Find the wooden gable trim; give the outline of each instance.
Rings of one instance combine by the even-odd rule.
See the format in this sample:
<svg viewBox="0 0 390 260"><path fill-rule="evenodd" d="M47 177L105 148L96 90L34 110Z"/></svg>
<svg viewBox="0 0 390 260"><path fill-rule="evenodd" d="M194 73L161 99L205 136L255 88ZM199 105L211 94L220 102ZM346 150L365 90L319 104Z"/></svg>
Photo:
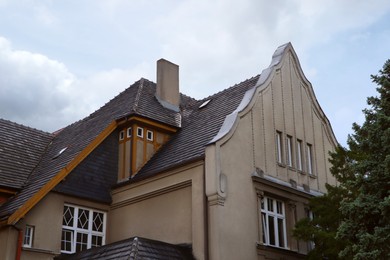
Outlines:
<svg viewBox="0 0 390 260"><path fill-rule="evenodd" d="M36 193L7 219L7 224L12 225L19 221L24 215L28 213L31 208L32 208L62 180L81 162L100 144L104 141L103 140L115 130L117 126L117 122L113 121L83 150L67 165L60 171L47 183Z"/></svg>
<svg viewBox="0 0 390 260"><path fill-rule="evenodd" d="M17 193L18 192L14 190L16 189L14 189L0 188L0 193L6 194L13 195Z"/></svg>
<svg viewBox="0 0 390 260"><path fill-rule="evenodd" d="M155 128L167 131L173 133L177 132L177 128L173 127L163 124L157 122L143 117L135 116L131 116L129 117L119 121L119 125L125 124L127 122L134 121L149 125L155 127Z"/></svg>

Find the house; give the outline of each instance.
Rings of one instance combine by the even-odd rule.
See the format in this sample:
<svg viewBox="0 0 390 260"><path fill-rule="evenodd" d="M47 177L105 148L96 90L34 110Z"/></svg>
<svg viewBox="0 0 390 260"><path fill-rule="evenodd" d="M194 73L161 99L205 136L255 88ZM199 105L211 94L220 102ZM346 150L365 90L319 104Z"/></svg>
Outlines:
<svg viewBox="0 0 390 260"><path fill-rule="evenodd" d="M202 100L196 100L179 93L179 69L177 65L162 59L157 62L157 84L145 79L139 80L89 116L54 133L47 133L5 120L0 120L0 259L70 259L64 255L79 252L75 259L121 250L131 250L138 240L151 247L161 243L170 250L192 250L192 256L197 259L302 259L312 245L292 237L292 228L299 219L310 215L307 199L325 193L325 183L336 184L329 170L328 152L335 149L337 142L328 120L317 101L311 85L304 75L292 45L288 43L277 48L268 67L260 74Z"/></svg>

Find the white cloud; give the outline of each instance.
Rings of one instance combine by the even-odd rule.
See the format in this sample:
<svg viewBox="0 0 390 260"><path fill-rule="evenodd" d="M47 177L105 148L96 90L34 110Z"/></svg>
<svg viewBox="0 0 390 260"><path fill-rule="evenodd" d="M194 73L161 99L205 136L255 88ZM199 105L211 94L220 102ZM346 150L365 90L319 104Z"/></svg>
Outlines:
<svg viewBox="0 0 390 260"><path fill-rule="evenodd" d="M139 78L143 75L150 75L151 68L146 64L141 64L132 69L113 69L109 71L98 72L87 78L80 79L71 73L65 65L40 54L12 49L12 45L7 39L0 37L0 83L0 116L7 119L43 130L54 131L86 116L101 106L129 86L129 78Z"/></svg>
<svg viewBox="0 0 390 260"><path fill-rule="evenodd" d="M276 47L287 42L291 41L297 49L298 54L304 53L317 44L325 44L345 31L369 26L390 9L390 3L386 1L378 1L374 3L365 1L340 1L336 0L322 1L258 1L216 1L190 0L179 3L170 13L161 13L154 22L155 29L163 46L163 56L179 64L182 68L181 73L184 82L189 83L184 91L189 94L196 97L203 97L202 93L206 93L211 83L215 89L222 89L233 83L255 75L269 65L271 56ZM309 68L310 71L316 71L316 68Z"/></svg>

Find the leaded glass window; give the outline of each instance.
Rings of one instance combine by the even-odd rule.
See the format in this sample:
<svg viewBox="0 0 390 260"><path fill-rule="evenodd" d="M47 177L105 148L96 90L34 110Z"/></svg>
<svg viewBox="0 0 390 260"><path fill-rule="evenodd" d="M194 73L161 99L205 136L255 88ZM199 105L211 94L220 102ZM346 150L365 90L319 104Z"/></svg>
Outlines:
<svg viewBox="0 0 390 260"><path fill-rule="evenodd" d="M73 253L94 247L98 247L104 245L105 241L105 231L106 213L91 209L70 205L64 205L63 218L63 224L61 240L61 253Z"/></svg>

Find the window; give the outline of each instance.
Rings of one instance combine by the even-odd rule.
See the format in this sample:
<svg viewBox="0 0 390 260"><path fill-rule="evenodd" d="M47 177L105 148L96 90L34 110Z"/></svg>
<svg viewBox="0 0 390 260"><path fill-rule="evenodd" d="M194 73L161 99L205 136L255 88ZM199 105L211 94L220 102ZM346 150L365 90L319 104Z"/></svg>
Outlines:
<svg viewBox="0 0 390 260"><path fill-rule="evenodd" d="M297 142L297 168L300 172L301 171L303 170L302 157L302 141L298 139Z"/></svg>
<svg viewBox="0 0 390 260"><path fill-rule="evenodd" d="M287 154L286 161L287 166L288 166L292 167L293 165L292 152L292 138L291 136L287 136L286 141Z"/></svg>
<svg viewBox="0 0 390 260"><path fill-rule="evenodd" d="M307 218L311 220L313 220L314 216L313 212L309 209L307 208L305 208L305 213ZM307 245L308 249L308 251L310 251L314 249L315 248L315 244L314 241L308 241Z"/></svg>
<svg viewBox="0 0 390 260"><path fill-rule="evenodd" d="M34 231L34 227L32 226L26 225L25 232L24 231L23 247L32 247L33 237Z"/></svg>
<svg viewBox="0 0 390 260"><path fill-rule="evenodd" d="M105 244L105 231L106 213L94 210L71 205L64 205L61 244L61 253L75 253L87 249L101 246Z"/></svg>
<svg viewBox="0 0 390 260"><path fill-rule="evenodd" d="M312 155L312 146L311 144L307 144L307 170L309 174L313 174L312 159L313 158Z"/></svg>
<svg viewBox="0 0 390 260"><path fill-rule="evenodd" d="M283 248L287 248L286 233L285 208L282 201L267 197L263 197L261 201L261 213L262 235L263 243L266 245L278 247Z"/></svg>
<svg viewBox="0 0 390 260"><path fill-rule="evenodd" d="M132 129L130 126L127 130L127 138L131 138L132 134Z"/></svg>
<svg viewBox="0 0 390 260"><path fill-rule="evenodd" d="M147 140L149 141L153 141L153 131L147 130Z"/></svg>
<svg viewBox="0 0 390 260"><path fill-rule="evenodd" d="M120 131L119 136L119 140L124 140L124 131L122 131L124 130Z"/></svg>
<svg viewBox="0 0 390 260"><path fill-rule="evenodd" d="M143 138L143 132L144 134L143 128L139 127L137 127L137 135L138 137Z"/></svg>
<svg viewBox="0 0 390 260"><path fill-rule="evenodd" d="M277 130L276 136L276 140L277 160L278 163L282 163L282 153L283 155L282 148L282 133L278 131Z"/></svg>

